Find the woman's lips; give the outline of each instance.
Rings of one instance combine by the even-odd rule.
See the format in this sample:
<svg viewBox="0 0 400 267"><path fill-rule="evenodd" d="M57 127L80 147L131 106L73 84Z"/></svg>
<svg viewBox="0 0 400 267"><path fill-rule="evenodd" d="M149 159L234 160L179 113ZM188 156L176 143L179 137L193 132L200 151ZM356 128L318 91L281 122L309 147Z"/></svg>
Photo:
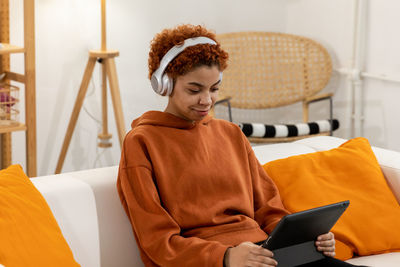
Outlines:
<svg viewBox="0 0 400 267"><path fill-rule="evenodd" d="M195 109L196 112L202 116L204 116L208 115L209 111L209 109L205 110L197 110Z"/></svg>

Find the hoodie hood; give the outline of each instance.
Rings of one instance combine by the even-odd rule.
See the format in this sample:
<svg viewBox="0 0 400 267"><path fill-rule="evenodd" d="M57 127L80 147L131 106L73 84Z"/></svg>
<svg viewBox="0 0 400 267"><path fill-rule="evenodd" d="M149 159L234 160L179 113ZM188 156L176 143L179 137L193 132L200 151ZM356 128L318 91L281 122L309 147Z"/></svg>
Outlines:
<svg viewBox="0 0 400 267"><path fill-rule="evenodd" d="M208 124L212 119L212 117L208 115L200 121L196 122L189 121L176 116L172 114L166 112L156 111L148 111L138 118L133 121L131 125L132 129L141 125L149 125L169 127L171 128L186 129L194 128L198 124Z"/></svg>

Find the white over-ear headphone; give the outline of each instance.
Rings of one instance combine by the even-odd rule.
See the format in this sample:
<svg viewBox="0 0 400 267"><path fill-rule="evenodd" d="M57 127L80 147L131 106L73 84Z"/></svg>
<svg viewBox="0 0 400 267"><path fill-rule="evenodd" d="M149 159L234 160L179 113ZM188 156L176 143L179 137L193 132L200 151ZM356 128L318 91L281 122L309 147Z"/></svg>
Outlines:
<svg viewBox="0 0 400 267"><path fill-rule="evenodd" d="M167 95L167 96L171 94L173 89L173 80L164 72L170 62L185 49L188 47L193 46L200 44L209 44L216 45L217 43L213 40L207 37L199 36L201 37L197 37L186 39L183 44L174 46L165 54L160 62L159 68L152 74L151 79L151 83L153 90L157 93L161 95Z"/></svg>

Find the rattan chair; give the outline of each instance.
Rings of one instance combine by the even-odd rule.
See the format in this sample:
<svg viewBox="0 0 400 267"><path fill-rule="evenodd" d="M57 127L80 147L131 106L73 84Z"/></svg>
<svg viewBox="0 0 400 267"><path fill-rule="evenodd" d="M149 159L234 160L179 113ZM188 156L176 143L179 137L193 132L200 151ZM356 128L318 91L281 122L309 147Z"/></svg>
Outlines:
<svg viewBox="0 0 400 267"><path fill-rule="evenodd" d="M338 127L338 122L332 118L332 93L318 94L327 84L331 76L332 68L331 58L325 48L316 42L308 38L289 34L268 32L237 32L233 33L219 34L217 38L223 49L229 53L228 68L224 71L218 104L223 103L228 106L230 120L232 121L231 107L241 109L264 109L280 107L302 101L303 105L303 121L301 125L309 123L309 104L321 100L329 100L330 110L328 130L324 132L317 131L317 135L331 135L333 130ZM271 142L286 142L307 137L310 135L299 135L279 137L268 137L260 137L248 136L250 142L258 143ZM289 128L298 124L288 125Z"/></svg>

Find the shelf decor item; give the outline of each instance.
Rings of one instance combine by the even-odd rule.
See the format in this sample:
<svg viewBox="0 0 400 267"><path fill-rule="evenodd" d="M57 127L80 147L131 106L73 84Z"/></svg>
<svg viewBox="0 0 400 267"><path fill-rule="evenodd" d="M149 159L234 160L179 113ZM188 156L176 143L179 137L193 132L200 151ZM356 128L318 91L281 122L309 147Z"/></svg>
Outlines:
<svg viewBox="0 0 400 267"><path fill-rule="evenodd" d="M15 86L8 84L0 84L0 127L5 127L13 125L18 125L19 115L18 103L19 101L19 88Z"/></svg>
<svg viewBox="0 0 400 267"><path fill-rule="evenodd" d="M108 131L107 104L107 78L109 83L115 118L120 146L122 146L123 140L126 133L122 109L122 105L117 76L115 61L115 57L119 56L119 51L115 50L108 50L106 44L106 0L101 0L101 50L90 50L88 62L84 74L71 116L60 154L58 160L55 173L60 173L65 159L72 136L88 87L96 62L100 63L102 67L102 133L98 134L99 141L98 145L103 148L112 146L110 141L111 135Z"/></svg>

